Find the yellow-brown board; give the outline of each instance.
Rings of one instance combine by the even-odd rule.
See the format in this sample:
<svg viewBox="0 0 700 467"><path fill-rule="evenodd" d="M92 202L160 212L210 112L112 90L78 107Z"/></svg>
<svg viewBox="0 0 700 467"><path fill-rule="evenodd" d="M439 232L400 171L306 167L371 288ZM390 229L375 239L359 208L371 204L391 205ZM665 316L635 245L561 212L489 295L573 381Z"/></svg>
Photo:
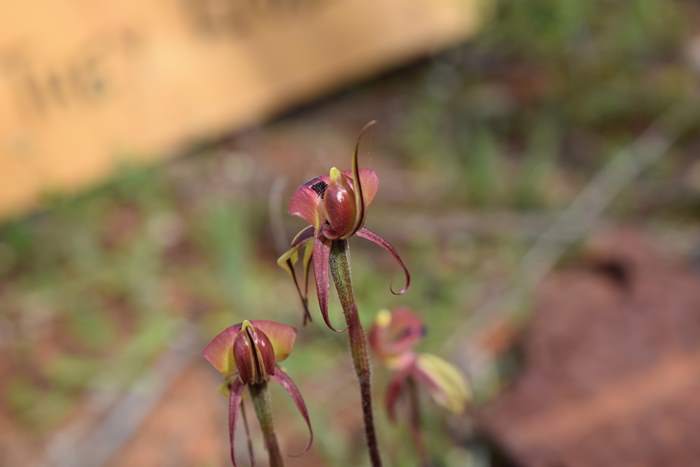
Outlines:
<svg viewBox="0 0 700 467"><path fill-rule="evenodd" d="M294 103L300 102L357 78L467 37L476 28L474 0L0 0L0 217L35 206L45 192L73 190L99 179L125 161L164 157L187 142L258 121Z"/></svg>

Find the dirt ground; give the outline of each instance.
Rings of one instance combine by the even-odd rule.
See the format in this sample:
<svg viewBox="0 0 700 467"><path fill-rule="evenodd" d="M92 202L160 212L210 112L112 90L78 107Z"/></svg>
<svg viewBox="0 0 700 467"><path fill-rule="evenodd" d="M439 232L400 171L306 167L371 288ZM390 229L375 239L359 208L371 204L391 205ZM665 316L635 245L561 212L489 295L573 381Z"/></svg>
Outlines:
<svg viewBox="0 0 700 467"><path fill-rule="evenodd" d="M700 400L697 396L700 389L700 276L679 258L670 257L655 249L651 240L629 230L603 237L591 244L583 263L554 274L538 290L534 317L520 347L523 370L506 392L485 408L481 414L482 426L499 449L506 453L512 464L530 467L643 466L695 466L700 455Z"/></svg>

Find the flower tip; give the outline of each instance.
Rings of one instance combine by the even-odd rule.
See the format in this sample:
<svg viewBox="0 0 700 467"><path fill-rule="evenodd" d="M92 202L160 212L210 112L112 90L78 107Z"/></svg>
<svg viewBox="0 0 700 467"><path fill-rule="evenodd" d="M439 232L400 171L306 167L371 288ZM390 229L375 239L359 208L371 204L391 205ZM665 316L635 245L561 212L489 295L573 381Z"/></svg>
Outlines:
<svg viewBox="0 0 700 467"><path fill-rule="evenodd" d="M360 135L361 135L370 128L374 126L378 123L377 120L373 120L375 119L371 120L364 125L360 131Z"/></svg>
<svg viewBox="0 0 700 467"><path fill-rule="evenodd" d="M335 183L339 183L341 181L342 175L341 171L337 168L333 166L330 170L329 175L331 181Z"/></svg>
<svg viewBox="0 0 700 467"><path fill-rule="evenodd" d="M385 309L383 309L379 311L375 320L376 325L380 327L386 327L390 324L392 319L390 310Z"/></svg>
<svg viewBox="0 0 700 467"><path fill-rule="evenodd" d="M393 289L393 285L390 285L390 291L393 295L398 296L405 294L410 286L410 284L408 283L401 288L397 290Z"/></svg>

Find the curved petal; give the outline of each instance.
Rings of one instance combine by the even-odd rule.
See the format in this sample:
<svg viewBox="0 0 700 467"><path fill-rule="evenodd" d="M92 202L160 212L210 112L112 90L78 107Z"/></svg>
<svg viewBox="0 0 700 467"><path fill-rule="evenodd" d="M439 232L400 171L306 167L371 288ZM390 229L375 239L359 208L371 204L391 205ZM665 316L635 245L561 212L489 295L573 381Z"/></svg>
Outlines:
<svg viewBox="0 0 700 467"><path fill-rule="evenodd" d="M410 286L411 276L405 264L393 246L387 241L377 234L366 228L361 228L355 233L358 237L363 238L374 243L389 252L400 265L404 273L405 279L405 283L403 287L397 291L390 287L391 292L396 295L400 295L406 292Z"/></svg>
<svg viewBox="0 0 700 467"><path fill-rule="evenodd" d="M305 220L314 227L318 228L322 222L322 217L320 209L320 204L323 193L328 184L327 177L316 177L299 186L295 191L290 199L288 210L291 215L297 216Z"/></svg>
<svg viewBox="0 0 700 467"><path fill-rule="evenodd" d="M236 467L235 454L235 428L238 412L241 406L243 390L246 386L237 378L231 385L229 392L229 431L230 451L230 455L233 467Z"/></svg>
<svg viewBox="0 0 700 467"><path fill-rule="evenodd" d="M232 350L234 341L241 328L241 323L229 327L215 336L205 348L203 351L203 357L218 371L225 376L231 376L236 370L236 365L233 356Z"/></svg>
<svg viewBox="0 0 700 467"><path fill-rule="evenodd" d="M278 257L277 262L278 266L285 270L289 273L293 275L293 266L295 265L299 258L298 252L303 243L314 237L315 231L314 226L308 226L297 233L291 243L291 247L281 255Z"/></svg>
<svg viewBox="0 0 700 467"><path fill-rule="evenodd" d="M365 211L366 203L363 192L362 180L360 176L359 164L358 160L359 154L359 147L362 136L368 129L376 124L376 121L372 120L365 125L361 130L356 143L352 163L353 187L355 202L355 220L354 227L350 236L354 233L363 225L365 217Z"/></svg>
<svg viewBox="0 0 700 467"><path fill-rule="evenodd" d="M312 252L311 248L312 244L310 240L314 237L314 226L309 226L298 233L292 241L292 247L277 259L277 264L288 272L292 278L304 312L303 325L312 320L308 306L308 271ZM306 244L303 260L304 282L303 290L298 278L294 267L299 258L299 250L303 244Z"/></svg>
<svg viewBox="0 0 700 467"><path fill-rule="evenodd" d="M396 423L396 404L403 390L405 384L412 371L413 365L408 365L408 366L399 371L395 372L387 387L385 397L385 406L389 419L392 423Z"/></svg>
<svg viewBox="0 0 700 467"><path fill-rule="evenodd" d="M286 359L293 349L297 334L296 329L291 326L273 321L267 320L252 320L251 322L254 327L264 333L267 337L272 345L274 352L276 361L282 361Z"/></svg>
<svg viewBox="0 0 700 467"><path fill-rule="evenodd" d="M290 396L306 423L309 434L309 440L303 452L297 455L301 455L309 450L313 442L313 432L307 408L302 396L299 390L291 378L278 366L277 366L274 373L272 375L272 379L281 385Z"/></svg>
<svg viewBox="0 0 700 467"><path fill-rule="evenodd" d="M314 240L313 259L313 264L317 295L320 309L323 320L330 329L336 332L341 332L334 327L330 321L328 313L329 276L330 246L322 241L319 237Z"/></svg>
<svg viewBox="0 0 700 467"><path fill-rule="evenodd" d="M307 323L313 321L308 307L308 298L309 280L311 265L313 255L314 241L308 241L306 243L304 255L302 263L303 265L303 279L304 283L303 292L303 302L305 314L303 321L303 325L306 325Z"/></svg>
<svg viewBox="0 0 700 467"><path fill-rule="evenodd" d="M428 390L435 402L454 413L462 413L467 404L471 399L471 392L465 380L459 370L446 361L432 354L422 354L418 356L415 367L415 376L427 386Z"/></svg>

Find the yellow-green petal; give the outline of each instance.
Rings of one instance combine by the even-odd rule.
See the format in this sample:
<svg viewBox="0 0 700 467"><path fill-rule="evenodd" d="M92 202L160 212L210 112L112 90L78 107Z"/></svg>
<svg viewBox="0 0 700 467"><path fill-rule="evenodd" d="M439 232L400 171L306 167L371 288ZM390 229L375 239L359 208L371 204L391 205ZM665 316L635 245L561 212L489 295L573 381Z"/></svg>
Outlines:
<svg viewBox="0 0 700 467"><path fill-rule="evenodd" d="M236 367L232 351L233 343L241 328L241 324L239 324L229 327L214 337L210 343L204 349L203 354L204 358L218 371L225 376L229 376L235 373Z"/></svg>
<svg viewBox="0 0 700 467"><path fill-rule="evenodd" d="M297 332L295 328L291 326L273 321L265 320L252 320L252 325L257 329L263 332L269 339L273 347L276 361L282 361L286 359L292 351L295 343Z"/></svg>
<svg viewBox="0 0 700 467"><path fill-rule="evenodd" d="M454 413L462 413L472 396L471 392L464 378L458 369L446 361L432 354L420 354L416 362L417 376L426 383L429 391L435 402Z"/></svg>

